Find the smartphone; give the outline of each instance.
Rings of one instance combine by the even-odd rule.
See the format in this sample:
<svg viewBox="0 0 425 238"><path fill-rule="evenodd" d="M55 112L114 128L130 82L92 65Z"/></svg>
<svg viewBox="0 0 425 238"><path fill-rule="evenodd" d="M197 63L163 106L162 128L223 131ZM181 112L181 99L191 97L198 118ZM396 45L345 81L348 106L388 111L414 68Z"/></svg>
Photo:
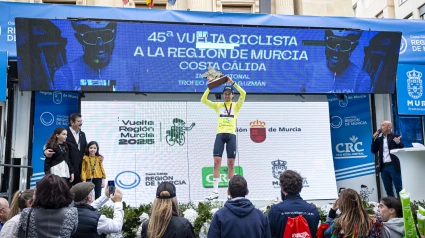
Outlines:
<svg viewBox="0 0 425 238"><path fill-rule="evenodd" d="M112 195L114 195L115 191L115 184L114 180L110 180L108 181L108 185L109 193Z"/></svg>

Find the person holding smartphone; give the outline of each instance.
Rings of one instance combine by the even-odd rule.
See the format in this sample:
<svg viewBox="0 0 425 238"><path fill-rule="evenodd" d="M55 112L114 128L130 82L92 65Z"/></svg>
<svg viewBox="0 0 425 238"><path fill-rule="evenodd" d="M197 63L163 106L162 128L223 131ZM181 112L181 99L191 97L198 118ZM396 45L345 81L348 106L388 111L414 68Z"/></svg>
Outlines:
<svg viewBox="0 0 425 238"><path fill-rule="evenodd" d="M103 234L119 233L122 229L124 215L121 191L117 188L115 188L114 181L108 181L108 185L105 189L105 193L98 199L94 200L93 190L95 186L93 183L83 182L77 184L72 187L70 192L74 194L75 207L78 209L78 226L76 231L71 237L79 238L82 237L99 237ZM110 198L114 205L114 213L112 219L100 214L97 210L103 206Z"/></svg>

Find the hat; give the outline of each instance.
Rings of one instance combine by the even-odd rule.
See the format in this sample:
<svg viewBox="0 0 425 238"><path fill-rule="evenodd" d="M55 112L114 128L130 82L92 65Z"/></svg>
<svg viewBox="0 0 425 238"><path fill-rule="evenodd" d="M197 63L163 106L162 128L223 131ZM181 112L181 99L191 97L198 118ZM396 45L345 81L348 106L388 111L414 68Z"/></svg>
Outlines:
<svg viewBox="0 0 425 238"><path fill-rule="evenodd" d="M226 86L223 91L224 94L225 91L229 91L233 93L233 88L230 86Z"/></svg>
<svg viewBox="0 0 425 238"><path fill-rule="evenodd" d="M157 187L156 198L163 199L167 199L171 198L176 197L176 189L174 185L172 183L168 182L163 182ZM162 192L165 191L169 192L170 196L160 196L161 191Z"/></svg>
<svg viewBox="0 0 425 238"><path fill-rule="evenodd" d="M74 193L74 200L75 202L79 202L83 200L88 197L88 196L94 188L95 186L93 183L89 182L80 182L72 187L70 190L73 195Z"/></svg>

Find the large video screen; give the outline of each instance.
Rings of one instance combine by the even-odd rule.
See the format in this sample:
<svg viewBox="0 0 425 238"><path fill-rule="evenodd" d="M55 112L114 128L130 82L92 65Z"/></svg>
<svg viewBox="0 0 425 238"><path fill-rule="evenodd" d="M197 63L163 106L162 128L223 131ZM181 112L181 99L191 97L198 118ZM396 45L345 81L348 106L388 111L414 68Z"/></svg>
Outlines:
<svg viewBox="0 0 425 238"><path fill-rule="evenodd" d="M176 187L179 202L202 201L213 191L213 150L217 127L217 119L215 111L200 102L152 101L148 102L112 101L82 101L81 108L84 122L82 130L86 133L87 141L98 141L100 152L104 157L103 165L106 173L107 180L115 180L115 184L123 191L126 203L136 206L142 203L148 203L154 200L157 186L164 181L172 182ZM273 200L280 195L279 174L286 170L297 170L303 178L302 198L309 200L335 199L337 195L329 122L329 113L328 102L324 100L319 102L245 102L239 114L237 122L237 153L235 159L235 172L247 179L249 187L249 200ZM227 199L227 159L223 159L220 175L219 192L221 200ZM226 149L222 158L227 158ZM315 121L314 126L311 122L313 117Z"/></svg>
<svg viewBox="0 0 425 238"><path fill-rule="evenodd" d="M19 71L20 90L104 91L127 92L175 92L184 93L203 92L206 88L207 80L203 77L209 66L222 73L229 76L249 93L394 93L401 33L351 30L280 28L272 27L255 27L220 25L170 24L120 21L59 20L16 18L17 55ZM217 93L222 90L222 86L215 89Z"/></svg>

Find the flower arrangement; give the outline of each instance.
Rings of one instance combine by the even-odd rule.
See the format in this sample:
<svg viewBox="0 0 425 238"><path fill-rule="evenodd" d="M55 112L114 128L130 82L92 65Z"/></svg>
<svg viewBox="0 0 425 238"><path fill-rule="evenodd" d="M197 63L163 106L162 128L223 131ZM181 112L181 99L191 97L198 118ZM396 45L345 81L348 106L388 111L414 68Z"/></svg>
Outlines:
<svg viewBox="0 0 425 238"><path fill-rule="evenodd" d="M214 214L217 211L224 206L224 202L199 202L198 204L190 203L183 203L179 204L180 213L193 224L195 236L202 238L207 237L209 227ZM141 224L149 218L151 213L152 203L140 205L139 207L130 207L124 203L124 223L122 231L122 234L112 234L107 237L127 237L125 238L139 237L141 226ZM329 212L332 207L332 203L331 203L320 206L315 205L319 211L321 223L324 223ZM363 202L363 205L370 215L377 215L378 203L374 202ZM424 201L412 201L411 206L413 215L416 223L416 210L418 209L418 205L425 206ZM111 219L113 216L113 207L109 206L104 206L99 211ZM271 205L259 208L266 216L270 209Z"/></svg>

